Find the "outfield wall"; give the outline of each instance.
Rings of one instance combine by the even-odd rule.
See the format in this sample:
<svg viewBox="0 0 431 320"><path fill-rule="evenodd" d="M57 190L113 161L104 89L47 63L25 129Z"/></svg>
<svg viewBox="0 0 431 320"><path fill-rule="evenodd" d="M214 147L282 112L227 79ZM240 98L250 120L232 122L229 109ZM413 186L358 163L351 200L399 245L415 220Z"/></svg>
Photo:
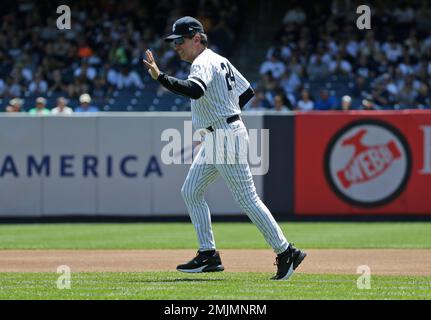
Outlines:
<svg viewBox="0 0 431 320"><path fill-rule="evenodd" d="M186 176L192 160L192 148L193 138L189 113L120 113L82 116L44 116L36 117L17 115L0 115L0 217L42 217L76 215L92 216L103 215L123 216L186 215L186 209L180 193L181 186ZM238 209L223 180L219 177L208 191L206 199L215 214L229 215L238 213ZM183 137L182 146L173 157L183 164L164 164L161 158L162 149L170 141L162 141L162 132L168 128L175 130ZM245 121L250 128L260 129L262 125L262 117L246 117ZM262 194L262 176L254 176L258 193Z"/></svg>
<svg viewBox="0 0 431 320"><path fill-rule="evenodd" d="M297 113L294 117L272 116L265 116L264 127L271 128L270 151L270 169L264 180L264 199L273 214L280 218L301 219L349 217L363 217L380 218L397 216L402 218L431 216L431 112L427 110L405 110L401 111L361 111L339 112L320 111Z"/></svg>
<svg viewBox="0 0 431 320"><path fill-rule="evenodd" d="M22 115L0 115L0 217L105 216L134 216L139 217L188 216L180 191L192 159L192 150L199 138L195 137L194 143L189 113L104 113L86 116L76 115L68 117L49 116L33 117ZM355 111L347 112L277 113L272 112L245 114L243 118L249 130L269 129L269 141L257 146L258 154L262 148L268 152L268 164L263 155L261 162L253 162L252 169L263 169L265 175L254 175L257 191L277 219L295 218L354 216L382 216L395 215L407 217L416 215L431 216L431 112L420 110L402 111ZM205 196L214 215L235 215L240 212L223 180L219 178ZM171 141L161 138L166 129L175 130L183 140L180 148L171 155L182 164L168 165L161 160L162 149Z"/></svg>

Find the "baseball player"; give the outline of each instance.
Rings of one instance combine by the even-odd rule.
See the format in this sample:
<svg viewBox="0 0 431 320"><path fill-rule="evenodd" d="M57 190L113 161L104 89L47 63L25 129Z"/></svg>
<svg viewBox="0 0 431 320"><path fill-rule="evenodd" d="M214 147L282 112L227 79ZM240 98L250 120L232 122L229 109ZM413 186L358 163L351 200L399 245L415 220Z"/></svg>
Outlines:
<svg viewBox="0 0 431 320"><path fill-rule="evenodd" d="M164 40L173 43L175 50L183 61L191 62L191 71L187 80L181 80L170 76L160 71L150 50L146 50L146 57L143 61L151 77L172 92L191 98L191 108L193 127L204 132L203 140L213 137L219 129L231 134L242 143L248 144L248 134L245 126L240 117L241 109L255 95L249 83L242 75L228 60L207 48L208 40L201 23L192 17L186 16L176 21L173 26L172 33ZM207 145L203 145L194 159L181 190L182 196L185 202L192 222L196 230L200 247L195 257L188 262L177 266L177 270L191 273L224 271L219 253L216 249L211 223L210 210L204 198L205 192L209 186L219 175L223 177L238 204L258 228L277 255L276 261L277 273L272 279L277 280L287 280L305 257L306 253L296 248L288 242L268 209L257 195L249 166L247 161L221 162L209 162L206 157ZM235 148L226 148L234 158L244 160L247 154Z"/></svg>

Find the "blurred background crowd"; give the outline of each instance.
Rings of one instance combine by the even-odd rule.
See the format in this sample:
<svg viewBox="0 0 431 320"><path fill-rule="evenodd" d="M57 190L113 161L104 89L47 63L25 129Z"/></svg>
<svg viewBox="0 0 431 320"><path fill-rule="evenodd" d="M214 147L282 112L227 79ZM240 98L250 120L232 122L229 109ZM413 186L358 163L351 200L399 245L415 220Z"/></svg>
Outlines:
<svg viewBox="0 0 431 320"><path fill-rule="evenodd" d="M356 13L357 3L346 1L332 1L330 6L324 6L319 2L308 4L292 3L287 10L273 39L273 45L266 51L266 59L261 65L259 70L261 77L257 87L259 98L251 107L256 109L265 108L283 108L305 110L352 109L384 109L431 108L430 84L431 70L431 8L428 1L394 1L388 2L380 1L370 5L372 15L371 22L371 30L357 30L356 19L360 16Z"/></svg>
<svg viewBox="0 0 431 320"><path fill-rule="evenodd" d="M261 7L260 1L198 0L131 0L123 2L108 0L82 1L62 1L71 8L71 30L58 30L56 24L58 3L51 1L5 1L0 17L0 111L26 111L36 114L100 111L120 111L189 110L189 101L167 91L150 79L141 61L147 48L152 49L162 70L184 80L189 72L189 64L180 61L171 47L163 41L163 36L169 34L174 21L184 15L192 15L202 22L208 35L211 49L229 58L252 83L257 95L246 106L246 110L325 110L431 108L430 84L431 68L431 7L427 1L381 1L371 4L371 30L357 30L356 23L358 2L346 0L300 1L275 1L279 5ZM261 45L261 55L251 52L257 45ZM270 32L252 32L270 27Z"/></svg>
<svg viewBox="0 0 431 320"><path fill-rule="evenodd" d="M26 111L36 106L36 98L45 97L48 109L54 107L59 97L63 97L74 108L80 104L79 97L83 94L90 95L92 103L101 110L131 110L146 107L165 93L151 82L142 64L145 50L151 48L157 57L161 69L178 77L185 78L189 71L189 65L179 61L172 49L163 41L163 37L170 33L174 21L185 14L197 17L203 24L211 41L211 48L229 57L235 46L234 35L239 32L242 20L240 6L227 0L219 1L201 1L139 0L117 1L102 0L88 1L62 1L71 8L71 30L61 30L57 28L56 19L61 15L56 13L58 3L51 1L22 1L14 2L5 0L8 4L3 3L6 10L0 13L0 95L3 107L11 101L21 103ZM178 104L185 103L184 98L179 102L174 99L163 103ZM130 97L136 99L130 102Z"/></svg>

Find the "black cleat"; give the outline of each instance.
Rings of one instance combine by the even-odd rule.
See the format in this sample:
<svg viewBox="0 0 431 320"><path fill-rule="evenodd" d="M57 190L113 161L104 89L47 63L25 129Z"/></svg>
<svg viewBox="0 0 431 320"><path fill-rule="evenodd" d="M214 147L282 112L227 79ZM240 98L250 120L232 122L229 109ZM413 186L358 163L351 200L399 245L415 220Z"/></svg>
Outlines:
<svg viewBox="0 0 431 320"><path fill-rule="evenodd" d="M203 252L198 251L196 256L191 260L185 264L178 265L176 269L179 271L189 273L215 272L222 271L224 270L219 253L217 250L213 255L209 255Z"/></svg>
<svg viewBox="0 0 431 320"><path fill-rule="evenodd" d="M276 260L275 265L277 265L277 274L270 279L274 280L287 280L293 273L293 272L300 264L306 256L306 253L294 247L293 244L289 244L289 246L287 250L277 256Z"/></svg>

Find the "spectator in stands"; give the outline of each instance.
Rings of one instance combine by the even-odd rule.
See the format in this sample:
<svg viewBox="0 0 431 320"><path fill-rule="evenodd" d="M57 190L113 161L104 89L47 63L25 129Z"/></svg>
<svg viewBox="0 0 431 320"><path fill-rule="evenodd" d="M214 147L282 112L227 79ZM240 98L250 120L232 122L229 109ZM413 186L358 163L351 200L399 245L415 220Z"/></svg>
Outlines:
<svg viewBox="0 0 431 320"><path fill-rule="evenodd" d="M398 95L399 91L399 90L397 86L394 82L392 77L388 74L384 74L381 81L384 88L389 94L389 95L394 97Z"/></svg>
<svg viewBox="0 0 431 320"><path fill-rule="evenodd" d="M301 84L301 81L299 77L296 73L291 72L291 70L287 69L286 70L283 75L280 83L286 95L294 93L298 89Z"/></svg>
<svg viewBox="0 0 431 320"><path fill-rule="evenodd" d="M76 77L80 77L85 79L89 81L93 81L97 74L96 68L89 66L88 62L84 60L81 65L80 67L75 70L74 75Z"/></svg>
<svg viewBox="0 0 431 320"><path fill-rule="evenodd" d="M8 76L6 80L6 83L3 96L9 98L14 97L21 96L22 92L22 88L18 80L18 79Z"/></svg>
<svg viewBox="0 0 431 320"><path fill-rule="evenodd" d="M56 115L69 115L73 113L73 109L67 106L67 102L66 98L62 97L57 98L57 102L56 107L51 110L51 114Z"/></svg>
<svg viewBox="0 0 431 320"><path fill-rule="evenodd" d="M361 99L368 93L369 89L369 87L364 77L362 76L357 76L355 79L354 85L350 93L350 96L354 99Z"/></svg>
<svg viewBox="0 0 431 320"><path fill-rule="evenodd" d="M283 62L280 60L280 56L278 52L274 52L271 57L271 59L266 61L261 65L260 69L260 73L261 75L265 75L269 72L270 72L273 78L276 79L280 79L283 74L285 70L285 66Z"/></svg>
<svg viewBox="0 0 431 320"><path fill-rule="evenodd" d="M262 111L267 110L271 108L271 105L265 97L264 92L263 94L262 90L257 89L256 88L254 97L244 106L244 110L247 111Z"/></svg>
<svg viewBox="0 0 431 320"><path fill-rule="evenodd" d="M130 67L129 67L125 65L121 67L121 71L118 75L116 81L116 85L118 89L129 88L135 87L135 88L139 89L143 89L143 83L139 75L136 71L130 70Z"/></svg>
<svg viewBox="0 0 431 320"><path fill-rule="evenodd" d="M361 109L370 111L371 110L376 110L380 109L374 102L370 97L368 97L362 100L362 102Z"/></svg>
<svg viewBox="0 0 431 320"><path fill-rule="evenodd" d="M110 96L114 88L111 86L109 86L104 78L100 76L99 76L97 77L96 77L92 91L92 96L93 102L97 105L103 105L105 104L105 100Z"/></svg>
<svg viewBox="0 0 431 320"><path fill-rule="evenodd" d="M23 103L23 100L19 98L14 98L10 100L9 104L6 108L5 111L8 112L25 112L22 107Z"/></svg>
<svg viewBox="0 0 431 320"><path fill-rule="evenodd" d="M359 41L358 36L357 34L353 34L350 38L346 45L346 52L350 59L356 59L358 55L359 51Z"/></svg>
<svg viewBox="0 0 431 320"><path fill-rule="evenodd" d="M351 66L350 62L343 58L342 54L338 54L335 60L331 61L329 64L329 70L332 74L344 76L350 74L352 70L352 66Z"/></svg>
<svg viewBox="0 0 431 320"><path fill-rule="evenodd" d="M44 80L41 73L37 73L39 74L36 74L35 78L30 84L28 90L33 94L46 94L48 90L48 85L47 81Z"/></svg>
<svg viewBox="0 0 431 320"><path fill-rule="evenodd" d="M324 89L321 89L319 93L319 99L318 97L315 103L315 109L318 110L328 110L335 109L337 106L337 98L329 94L328 90Z"/></svg>
<svg viewBox="0 0 431 320"><path fill-rule="evenodd" d="M280 93L283 89L279 87L279 84L276 79L272 76L271 72L269 72L262 78L261 85L258 87L262 87L264 91L264 95L266 99L270 104L271 105L273 105L273 100L275 96L276 95Z"/></svg>
<svg viewBox="0 0 431 320"><path fill-rule="evenodd" d="M295 54L293 54L290 60L287 65L287 68L291 70L291 72L297 74L300 78L304 76L304 68L302 64L297 60L299 60L297 55Z"/></svg>
<svg viewBox="0 0 431 320"><path fill-rule="evenodd" d="M53 71L52 76L52 83L50 86L48 91L53 92L67 92L68 88L67 84L63 81L63 79L60 68Z"/></svg>
<svg viewBox="0 0 431 320"><path fill-rule="evenodd" d="M350 96L346 95L342 97L341 102L341 108L343 111L347 111L352 109L352 98Z"/></svg>
<svg viewBox="0 0 431 320"><path fill-rule="evenodd" d="M371 100L375 102L378 105L382 107L390 107L392 99L389 93L385 88L383 84L379 83L371 90Z"/></svg>
<svg viewBox="0 0 431 320"><path fill-rule="evenodd" d="M165 69L177 75L188 74L179 63L172 63L173 49L165 45L159 34L166 28L170 29L172 22L186 10L191 15L204 17L208 32L214 32L212 44L223 50L235 51L234 46L241 31L241 2L233 3L227 0L203 1L197 9L188 8L187 0L175 0L176 8L172 9L170 1L133 1L126 3L100 0L97 7L70 2L71 10L77 14L71 30L62 33L55 26L55 19L44 17L45 12L55 11L56 5L48 2L42 6L35 5L32 10L10 9L0 11L0 68L0 96L7 99L31 95L30 88L43 97L47 91L43 82L47 82L48 92L66 92L69 99L77 99L82 93L90 93L96 105L102 105L100 101L105 100L117 87L122 65L131 66L130 72L142 72L141 59L145 48L152 47L167 65ZM381 81L373 81L386 73L390 76L390 81L386 80L383 94L389 93L389 103L401 103L401 99L409 101L416 94L413 107L417 105L416 99L427 101L419 92L423 83L429 87L431 75L431 37L429 33L431 22L431 12L429 4L425 1L392 0L390 9L381 10L377 4L373 9L373 28L365 32L357 30L351 22L356 16L354 2L331 0L326 4L297 2L288 8L267 54L267 61L261 77L265 78L269 71L275 80L263 93L272 101L282 87L289 101L293 101L292 96L300 96L302 87L285 80L283 75L286 68L298 76L302 83L317 79L327 82L337 81L331 75L342 75L353 79L359 75L367 79L365 87L352 88L355 94L344 89L336 89L338 99L348 92L353 102L362 100L364 95L382 91L374 87ZM405 83L405 76L414 78L411 89ZM88 64L87 71L81 71L84 60ZM99 76L107 82L108 91L101 80L96 80ZM271 61L274 52L278 57L275 63ZM38 73L42 76L42 81L35 80ZM107 69L102 63L110 63Z"/></svg>
<svg viewBox="0 0 431 320"><path fill-rule="evenodd" d="M369 63L369 58L367 55L363 54L361 54L358 59L354 64L354 70L355 74L362 77L367 78L371 76L371 69L372 67L370 61Z"/></svg>
<svg viewBox="0 0 431 320"><path fill-rule="evenodd" d="M400 7L396 8L393 13L393 16L398 24L404 25L408 25L414 22L415 16L415 10L405 2L403 2Z"/></svg>
<svg viewBox="0 0 431 320"><path fill-rule="evenodd" d="M74 82L69 85L68 88L68 93L69 97L74 98L75 98L86 92L88 92L90 88L89 87L85 80L85 77L81 75L82 76L74 78Z"/></svg>
<svg viewBox="0 0 431 320"><path fill-rule="evenodd" d="M328 66L325 62L322 61L322 55L317 53L316 58L314 63L310 62L307 69L307 73L310 78L318 79L327 78L330 74Z"/></svg>
<svg viewBox="0 0 431 320"><path fill-rule="evenodd" d="M87 112L91 113L100 111L99 110L99 108L90 104L92 100L90 95L87 93L83 93L79 98L80 106L78 106L75 110L75 112L82 113Z"/></svg>
<svg viewBox="0 0 431 320"><path fill-rule="evenodd" d="M109 63L105 63L101 69L100 68L99 76L103 79L104 79L110 91L112 91L117 86L118 78L119 75L115 68L110 65Z"/></svg>
<svg viewBox="0 0 431 320"><path fill-rule="evenodd" d="M124 65L128 63L128 61L126 46L127 48L126 41L119 42L121 41L118 40L116 41L115 41L109 53L109 61L110 63L116 65L114 64Z"/></svg>
<svg viewBox="0 0 431 320"><path fill-rule="evenodd" d="M402 57L403 53L402 46L398 43L396 42L395 37L391 35L388 39L388 43L387 41L382 47L383 51L390 63L396 63Z"/></svg>
<svg viewBox="0 0 431 320"><path fill-rule="evenodd" d="M296 109L302 111L310 111L314 109L314 102L311 100L309 92L307 89L303 89L301 92L301 98L298 102L296 106Z"/></svg>
<svg viewBox="0 0 431 320"><path fill-rule="evenodd" d="M291 46L294 46L289 39L289 35L285 34L284 33L281 37L280 44L275 46L270 47L267 52L266 56L268 60L270 59L274 52L279 52L282 61L287 62L292 56L292 50Z"/></svg>
<svg viewBox="0 0 431 320"><path fill-rule="evenodd" d="M417 108L421 109L428 108L426 109L431 109L431 98L428 86L426 84L422 84L420 88L417 97L416 95L415 101Z"/></svg>
<svg viewBox="0 0 431 320"><path fill-rule="evenodd" d="M34 108L30 109L28 113L31 115L48 115L50 114L50 110L47 108L46 107L47 101L45 98L41 97L37 97L36 100L36 105Z"/></svg>
<svg viewBox="0 0 431 320"><path fill-rule="evenodd" d="M417 93L413 88L413 83L410 81L405 81L405 82L398 95L398 102L402 109L403 108L412 108L417 105L416 104Z"/></svg>
<svg viewBox="0 0 431 320"><path fill-rule="evenodd" d="M81 58L88 58L95 54L94 53L92 49L87 43L85 38L84 37L80 37L82 38L79 40L78 52L78 56Z"/></svg>
<svg viewBox="0 0 431 320"><path fill-rule="evenodd" d="M287 11L283 19L283 24L289 24L293 23L296 24L303 24L306 20L306 14L303 9L299 6L296 6L291 9Z"/></svg>
<svg viewBox="0 0 431 320"><path fill-rule="evenodd" d="M288 111L292 109L288 107L285 102L289 100L285 99L284 95L280 94L279 94L274 97L274 104L273 106L275 111Z"/></svg>

